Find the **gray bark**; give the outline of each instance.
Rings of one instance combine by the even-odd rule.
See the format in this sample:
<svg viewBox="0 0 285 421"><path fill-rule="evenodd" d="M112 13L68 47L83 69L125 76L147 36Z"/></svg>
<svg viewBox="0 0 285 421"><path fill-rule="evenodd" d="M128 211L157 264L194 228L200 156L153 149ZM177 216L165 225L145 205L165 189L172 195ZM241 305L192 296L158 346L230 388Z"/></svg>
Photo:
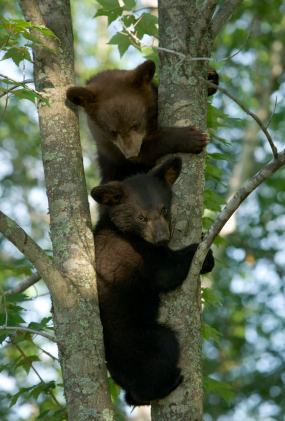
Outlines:
<svg viewBox="0 0 285 421"><path fill-rule="evenodd" d="M79 134L77 109L66 103L65 91L68 87L75 84L73 42L73 35L69 0L57 2L50 0L20 0L20 5L26 20L39 25L45 25L57 35L61 42L55 39L49 40L35 31L32 33L49 47L58 51L57 55L40 48L34 50L34 77L37 90L50 95L50 108L40 101L38 108L42 147L42 151L51 225L50 231L54 255L54 263L64 279L70 299L67 306L62 298L61 291L55 284L51 296L53 303L53 315L56 336L63 344L59 349L59 355L65 387L65 394L69 419L79 421L102 420L113 421L113 414L108 385L101 324L99 315L98 298L95 277L95 259L94 246Z"/></svg>
<svg viewBox="0 0 285 421"><path fill-rule="evenodd" d="M158 0L159 26L159 46L180 52L188 56L184 62L179 61L177 55L159 51L159 125L164 126L179 126L194 125L206 130L207 104L207 86L192 76L192 69L198 74L207 79L207 71L208 63L204 61L190 61L189 57L210 57L213 40L209 31L210 22L217 2L213 0L208 0L204 3L194 0ZM201 295L199 274L200 268L199 262L196 258L188 276L181 288L171 294L164 297L161 313L161 319L167 322L178 332L181 349L180 365L183 370L184 382L172 393L167 398L152 403L152 421L176 420L191 421L203 421L202 355L202 336ZM183 155L183 167L181 175L174 187L174 200L172 210L172 229L173 233L171 247L180 248L191 243L200 241L202 229L203 195L204 190L205 162L206 152L199 155Z"/></svg>

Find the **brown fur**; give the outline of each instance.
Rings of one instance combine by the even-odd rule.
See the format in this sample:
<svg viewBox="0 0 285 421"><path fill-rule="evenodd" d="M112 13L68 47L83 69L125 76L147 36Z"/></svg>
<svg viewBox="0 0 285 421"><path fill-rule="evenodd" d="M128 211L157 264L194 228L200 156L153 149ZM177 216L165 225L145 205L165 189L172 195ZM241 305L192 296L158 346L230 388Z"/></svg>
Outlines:
<svg viewBox="0 0 285 421"><path fill-rule="evenodd" d="M151 81L155 72L155 65L153 61L148 60L132 70L106 70L88 79L86 87L72 87L67 90L67 98L73 103L83 107L88 117L88 124L97 145L98 157L102 183L115 180L122 180L129 176L139 173L145 173L155 166L157 159L166 154L182 152L199 154L207 144L207 134L192 126L184 127L169 127L159 128L157 120L157 89ZM217 74L211 67L210 80Z"/></svg>

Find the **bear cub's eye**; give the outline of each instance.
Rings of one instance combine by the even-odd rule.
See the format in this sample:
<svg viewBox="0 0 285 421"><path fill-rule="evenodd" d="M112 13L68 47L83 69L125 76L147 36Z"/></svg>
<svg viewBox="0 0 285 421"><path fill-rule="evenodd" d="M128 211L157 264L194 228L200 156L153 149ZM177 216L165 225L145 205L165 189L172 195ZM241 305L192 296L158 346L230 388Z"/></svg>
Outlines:
<svg viewBox="0 0 285 421"><path fill-rule="evenodd" d="M136 131L137 130L140 128L140 123L136 122L135 124L134 122L132 129Z"/></svg>
<svg viewBox="0 0 285 421"><path fill-rule="evenodd" d="M163 207L161 213L162 211L162 214L166 215L167 213L167 208L165 207Z"/></svg>
<svg viewBox="0 0 285 421"><path fill-rule="evenodd" d="M119 132L114 131L110 129L109 130L110 134L114 137L116 137L118 133Z"/></svg>
<svg viewBox="0 0 285 421"><path fill-rule="evenodd" d="M147 220L141 215L140 214L139 219L141 222L145 222Z"/></svg>

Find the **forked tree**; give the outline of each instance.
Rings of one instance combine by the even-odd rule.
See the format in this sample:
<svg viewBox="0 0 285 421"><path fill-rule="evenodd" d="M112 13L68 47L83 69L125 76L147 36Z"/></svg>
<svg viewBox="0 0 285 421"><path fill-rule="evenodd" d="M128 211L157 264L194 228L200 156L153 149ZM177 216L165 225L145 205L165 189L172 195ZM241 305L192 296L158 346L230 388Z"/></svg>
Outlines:
<svg viewBox="0 0 285 421"><path fill-rule="evenodd" d="M114 419L108 384L95 278L95 254L79 134L77 108L66 101L65 89L75 85L73 38L71 17L69 1L19 0L25 21L48 27L59 38L47 38L33 29L29 31L52 50L58 50L58 55L40 47L34 49L34 76L36 91L48 98L50 106L39 100L38 109L43 161L49 206L51 238L53 249L53 262L47 255L15 222L0 212L0 231L9 240L31 261L38 273L37 278L45 281L52 299L55 336L54 340L58 345L66 398L68 416L70 420L94 421ZM194 125L206 131L207 105L207 90L211 83L207 79L208 59L211 55L213 43L222 26L243 0L227 0L217 9L218 0L159 0L158 4L159 26L159 125L164 126L179 126ZM229 96L257 121L272 146L273 159L238 191L222 211L205 236L195 256L188 276L181 288L164 298L161 317L178 331L181 348L181 365L184 376L184 383L164 400L154 402L152 406L152 421L176 420L203 421L202 356L202 324L200 278L199 274L205 255L221 229L238 207L253 190L285 164L285 152L278 153L268 132L259 119L243 106L237 99ZM183 155L183 170L174 188L174 201L172 211L172 247L177 248L200 241L202 228L203 197L205 176L206 151L198 155ZM1 329L8 330L10 335L17 327L4 325ZM231 94L220 88L227 95Z"/></svg>

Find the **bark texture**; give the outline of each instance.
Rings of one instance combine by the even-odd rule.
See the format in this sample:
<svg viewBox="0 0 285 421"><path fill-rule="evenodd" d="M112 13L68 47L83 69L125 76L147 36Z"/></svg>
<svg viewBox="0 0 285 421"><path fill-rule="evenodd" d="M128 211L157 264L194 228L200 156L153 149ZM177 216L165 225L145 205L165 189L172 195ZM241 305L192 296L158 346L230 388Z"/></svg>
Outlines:
<svg viewBox="0 0 285 421"><path fill-rule="evenodd" d="M210 57L212 43L205 28L204 20L200 20L201 28L200 32L196 22L199 12L198 3L204 3L193 0L181 0L174 2L170 0L162 0L158 2L159 24L159 38L160 46L183 53L188 57L182 64L175 55L159 51L159 122L161 126L181 126L194 125L206 130L207 102L207 87L195 79L190 72L193 65L196 72L207 78L207 62L190 62L189 57ZM184 381L174 392L165 399L152 403L152 421L177 420L202 421L203 416L202 361L202 340L201 333L202 327L200 285L200 276L190 274L180 289L164 297L161 318L171 324L179 334L179 340L181 347L181 358L180 365L183 369ZM171 247L180 248L191 243L200 241L202 229L202 221L205 163L206 152L196 155L183 155L183 167L181 175L174 187L174 198L172 212L172 227L173 233ZM213 12L211 6L206 14L209 20L208 12ZM194 34L199 32L199 40Z"/></svg>
<svg viewBox="0 0 285 421"><path fill-rule="evenodd" d="M63 344L59 353L65 387L65 394L69 420L84 421L98 420L113 421L113 414L108 385L101 324L99 314L98 299L95 278L95 259L94 246L79 134L77 109L66 102L65 92L68 87L75 84L72 22L69 0L56 1L48 0L20 0L20 5L26 20L39 25L44 25L53 31L61 41L50 40L33 30L33 34L51 48L57 50L60 54L53 54L41 48L34 50L34 77L37 90L49 94L50 108L40 101L38 105L39 120L42 144L42 151L50 215L50 234L53 246L55 264L65 281L69 299L67 305L61 290L54 285L54 289L51 293L53 304L53 314L56 336Z"/></svg>

